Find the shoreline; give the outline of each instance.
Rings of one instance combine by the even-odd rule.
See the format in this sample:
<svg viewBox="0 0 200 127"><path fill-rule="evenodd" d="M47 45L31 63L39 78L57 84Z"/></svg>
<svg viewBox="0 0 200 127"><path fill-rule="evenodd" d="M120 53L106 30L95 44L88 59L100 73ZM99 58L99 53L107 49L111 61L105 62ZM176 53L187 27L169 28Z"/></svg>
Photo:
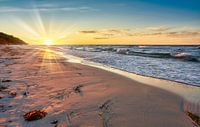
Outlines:
<svg viewBox="0 0 200 127"><path fill-rule="evenodd" d="M186 83L186 82L177 81L164 78L151 76L139 74L140 73L130 72L119 68L113 67L112 67L105 65L107 67L115 69L126 72L132 74L144 77L156 79L163 81L166 81L173 82L177 85L182 85L187 86L198 87L199 89L200 85L199 83L199 85Z"/></svg>
<svg viewBox="0 0 200 127"><path fill-rule="evenodd" d="M199 111L200 103L200 86L193 85L176 81L165 79L148 76L138 74L131 72L126 71L121 69L112 67L99 63L94 62L92 61L84 60L83 58L71 55L64 55L62 56L68 59L67 62L83 64L84 65L94 67L100 69L102 69L106 71L121 75L134 81L136 81L145 85L148 85L165 90L183 98L183 104L182 102L183 110L185 111L189 111L195 114L200 116L200 109Z"/></svg>
<svg viewBox="0 0 200 127"><path fill-rule="evenodd" d="M161 78L150 76L143 75L132 72L128 72L128 71L113 67L108 66L104 64L86 60L83 58L76 56L69 54L71 55L64 55L62 56L68 59L67 62L82 64L84 65L93 67L117 74L130 79L137 82L141 83L144 85L148 85L165 90L182 98L183 98L182 104L181 105L183 110L186 114L191 113L191 114L200 116L200 109L199 111L200 103L200 86L172 80ZM195 125L197 124L195 123L194 123Z"/></svg>
<svg viewBox="0 0 200 127"><path fill-rule="evenodd" d="M60 52L56 52L50 49L44 49L44 47L35 48L27 47L28 48L18 47L13 50L12 47L6 55L6 57L0 62L0 66L2 69L0 76L6 77L0 81L5 88L0 91L2 97L0 100L1 104L0 125L17 126L28 126L32 127L36 126L49 127L54 126L51 122L57 120L56 126L91 126L104 127L121 126L132 127L133 125L136 127L150 126L154 127L161 126L193 127L193 122L186 114L183 106L184 100L178 95L163 89L150 85L148 85L144 82L154 82L150 78L145 80L141 77L131 77L134 76L116 69L108 68L103 69L93 66L83 65L89 63L72 58L75 56L66 56ZM22 116L26 113L32 110L38 110L41 109L48 113L43 119L31 122L25 121ZM159 85L161 82L157 82Z"/></svg>
<svg viewBox="0 0 200 127"><path fill-rule="evenodd" d="M137 75L146 77L159 79L164 80L175 82L178 84L189 85L193 86L200 87L200 84L196 83L198 84L193 83L195 84L184 82L185 81L181 81L170 79L168 79L164 77L161 77L157 76L159 77L154 76L141 74L140 73L132 72L127 70L123 70L123 69L110 65L112 66L108 65L105 64L101 63L100 63L90 60L87 62L90 62L90 64L97 64L101 66L108 67L106 68L111 68L127 72L132 74L132 73ZM69 55L74 56L81 60L82 61L86 61L88 60L85 60L85 59L75 55L71 55L71 54ZM56 51L61 52L59 50ZM69 50L73 51L70 49L69 49ZM62 48L61 51L62 53ZM80 50L75 50L78 51ZM56 46L55 48L57 48ZM82 51L81 49L80 51Z"/></svg>
<svg viewBox="0 0 200 127"><path fill-rule="evenodd" d="M60 55L62 54L62 57L64 57L69 60L66 61L68 62L82 64L84 65L93 67L117 74L130 79L137 82L141 83L144 85L148 85L165 90L182 98L183 98L182 106L184 112L188 112L188 111L195 114L196 115L200 116L200 109L199 111L200 103L200 86L193 85L181 82L165 79L148 76L138 74L131 72L126 71L121 69L112 67L99 63L98 63L91 61L86 60L80 57L74 56L70 54L71 55L63 55L63 53L61 53Z"/></svg>
<svg viewBox="0 0 200 127"><path fill-rule="evenodd" d="M198 91L196 96L197 98L200 97L200 86L177 81L161 78L150 76L143 75L132 72L128 72L128 71L113 67L108 66L103 64L94 62L92 61L84 60L83 58L76 56L60 53L57 54L61 55L67 59L68 59L67 62L83 64L84 65L94 67L118 74L131 79L135 81L137 81L143 83L147 85L149 85L163 89L173 93L177 94L182 97L190 101L190 99L188 99L188 96L181 93L181 91L175 91L172 89L166 87L168 87L167 85L174 87L179 88L183 90L195 89ZM148 82L149 80L153 81L153 83ZM200 103L200 98L198 99L199 103ZM164 84L165 85L160 85L160 84ZM55 53L57 53L56 51ZM159 83L156 83L157 82ZM194 98L194 95L193 96Z"/></svg>

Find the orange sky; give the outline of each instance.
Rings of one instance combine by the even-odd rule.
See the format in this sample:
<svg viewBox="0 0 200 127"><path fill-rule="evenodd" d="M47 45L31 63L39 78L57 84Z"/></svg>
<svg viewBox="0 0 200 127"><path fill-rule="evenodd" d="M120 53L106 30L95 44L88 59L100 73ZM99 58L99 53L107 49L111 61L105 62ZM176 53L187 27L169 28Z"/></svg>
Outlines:
<svg viewBox="0 0 200 127"><path fill-rule="evenodd" d="M194 45L200 45L200 11L198 1L194 0L189 1L187 0L168 0L158 1L152 0L146 1L134 0L123 0L125 1L115 0L112 2L105 0L98 1L98 0L93 1L87 0L67 1L63 0L55 1L44 1L36 0L32 1L22 0L17 2L13 0L0 0L0 31L6 33L13 35L20 38L30 44L43 44L47 40L52 40L54 45L59 44L137 44L141 45L146 44L152 45L156 44L161 45Z"/></svg>

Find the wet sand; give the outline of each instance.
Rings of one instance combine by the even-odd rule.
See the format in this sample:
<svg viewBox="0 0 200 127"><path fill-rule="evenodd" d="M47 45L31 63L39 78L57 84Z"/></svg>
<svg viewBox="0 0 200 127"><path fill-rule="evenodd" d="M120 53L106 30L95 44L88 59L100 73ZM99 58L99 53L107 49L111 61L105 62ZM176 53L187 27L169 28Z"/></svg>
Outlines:
<svg viewBox="0 0 200 127"><path fill-rule="evenodd" d="M137 81L108 71L76 63L67 62L67 60L49 49L29 47L24 48L20 47L13 48L4 46L0 50L0 76L1 80L0 99L0 125L9 126L40 127L121 127L191 127L194 126L193 122L186 114L183 107L183 98L171 92L149 85L144 84ZM23 115L28 111L41 109L48 113L44 118L39 120L30 122L24 120Z"/></svg>

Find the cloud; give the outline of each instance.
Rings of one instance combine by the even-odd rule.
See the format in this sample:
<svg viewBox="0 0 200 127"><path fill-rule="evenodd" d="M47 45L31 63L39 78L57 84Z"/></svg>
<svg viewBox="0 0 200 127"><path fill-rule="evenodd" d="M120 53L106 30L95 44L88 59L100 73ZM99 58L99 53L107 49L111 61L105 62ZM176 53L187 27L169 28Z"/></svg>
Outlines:
<svg viewBox="0 0 200 127"><path fill-rule="evenodd" d="M87 34L91 34L98 33L98 31L92 30L82 30L84 31L80 31L80 33Z"/></svg>
<svg viewBox="0 0 200 127"><path fill-rule="evenodd" d="M200 37L200 31L178 31L176 32L170 32L166 33L167 36L174 37Z"/></svg>
<svg viewBox="0 0 200 127"><path fill-rule="evenodd" d="M79 12L83 12L94 11L98 9L92 9L94 8L84 6L78 7L63 7L55 6L48 4L50 5L42 5L38 6L35 8L29 8L13 7L0 7L0 13L13 12L26 12L41 11L70 11Z"/></svg>
<svg viewBox="0 0 200 127"><path fill-rule="evenodd" d="M107 37L95 37L94 39L100 40L103 39L110 39Z"/></svg>
<svg viewBox="0 0 200 127"><path fill-rule="evenodd" d="M123 33L124 31L124 29L109 29L106 31L113 33Z"/></svg>
<svg viewBox="0 0 200 127"><path fill-rule="evenodd" d="M109 33L102 33L99 35L106 36L110 36L108 37L114 36L117 34Z"/></svg>
<svg viewBox="0 0 200 127"><path fill-rule="evenodd" d="M160 26L158 27L148 27L147 30L160 32L167 31L172 29L172 27Z"/></svg>
<svg viewBox="0 0 200 127"><path fill-rule="evenodd" d="M84 30L79 32L82 34L86 34L90 35L91 34L94 39L107 39L119 37L139 37L158 36L164 36L176 38L185 38L200 37L200 30L187 30L189 31L183 30L177 30L171 31L173 30L167 31L172 28L168 28L170 27L164 29L160 27L159 29L154 29L154 31L150 31L136 32L132 31L134 30L126 29L111 29L93 30Z"/></svg>
<svg viewBox="0 0 200 127"><path fill-rule="evenodd" d="M200 31L174 31L170 32L159 32L145 33L134 33L129 36L166 36L175 38L179 38L194 37L200 37Z"/></svg>
<svg viewBox="0 0 200 127"><path fill-rule="evenodd" d="M131 33L130 34L131 30L129 29L103 29L99 30L85 30L79 31L79 33L88 35L92 35L94 38L95 39L106 39L113 38L121 36L129 36Z"/></svg>
<svg viewBox="0 0 200 127"><path fill-rule="evenodd" d="M128 29L104 29L100 30L87 30L79 31L80 33L85 34L93 34L105 36L111 36L122 35L126 35L130 34L130 31L132 30Z"/></svg>

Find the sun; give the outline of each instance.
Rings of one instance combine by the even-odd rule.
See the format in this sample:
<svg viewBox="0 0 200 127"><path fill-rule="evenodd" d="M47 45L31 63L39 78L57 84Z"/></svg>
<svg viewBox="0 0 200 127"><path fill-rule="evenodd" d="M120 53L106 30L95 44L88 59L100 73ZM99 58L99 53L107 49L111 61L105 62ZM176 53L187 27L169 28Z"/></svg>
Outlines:
<svg viewBox="0 0 200 127"><path fill-rule="evenodd" d="M53 44L53 40L51 39L46 39L44 42L45 45L52 45Z"/></svg>

